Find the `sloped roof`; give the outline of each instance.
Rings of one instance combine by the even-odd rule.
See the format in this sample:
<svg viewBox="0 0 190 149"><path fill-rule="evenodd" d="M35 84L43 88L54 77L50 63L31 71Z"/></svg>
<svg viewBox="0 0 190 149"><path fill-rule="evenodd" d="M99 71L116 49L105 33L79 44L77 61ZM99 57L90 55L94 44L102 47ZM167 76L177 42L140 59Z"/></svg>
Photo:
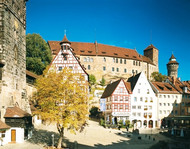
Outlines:
<svg viewBox="0 0 190 149"><path fill-rule="evenodd" d="M138 80L140 75L141 75L141 72L137 74L136 75L129 78L128 78L127 82L130 82L131 86L131 88L132 92Z"/></svg>
<svg viewBox="0 0 190 149"><path fill-rule="evenodd" d="M145 49L143 50L149 50L155 48L153 49L158 49L152 44L151 44Z"/></svg>
<svg viewBox="0 0 190 149"><path fill-rule="evenodd" d="M129 94L130 93L131 95L132 92L131 87L131 83L129 82L124 82L127 90Z"/></svg>
<svg viewBox="0 0 190 149"><path fill-rule="evenodd" d="M136 60L146 62L152 64L154 63L151 60L144 56L139 54L138 53L136 50L125 48L118 47L102 44L98 43L94 43L76 42L71 42L71 48L73 49L73 53L77 55L86 56L96 56L94 55L101 56L105 56L118 58L122 58ZM60 41L48 41L49 46L52 51L52 53L56 55L59 51L61 49L60 45Z"/></svg>
<svg viewBox="0 0 190 149"><path fill-rule="evenodd" d="M29 77L35 78L35 79L39 77L39 76L30 71L26 70L26 75L31 76Z"/></svg>
<svg viewBox="0 0 190 149"><path fill-rule="evenodd" d="M0 129L9 129L11 127L0 120Z"/></svg>
<svg viewBox="0 0 190 149"><path fill-rule="evenodd" d="M119 83L120 83L121 80L122 79L118 80L112 83L107 85L101 97L102 98L106 98L112 95Z"/></svg>
<svg viewBox="0 0 190 149"><path fill-rule="evenodd" d="M172 54L169 60L171 60L167 63L170 64L179 64L176 60L176 59L173 54Z"/></svg>
<svg viewBox="0 0 190 149"><path fill-rule="evenodd" d="M180 94L173 86L168 83L164 82L151 82L154 86L160 93L171 94Z"/></svg>
<svg viewBox="0 0 190 149"><path fill-rule="evenodd" d="M30 114L17 107L8 107L6 110L6 112L4 116L4 118L8 118L12 117L17 118L27 117L32 116Z"/></svg>
<svg viewBox="0 0 190 149"><path fill-rule="evenodd" d="M173 84L178 91L182 93L183 91L183 87L187 86L188 87L187 85L182 82L178 79L176 78L168 77L169 81ZM187 92L189 94L190 94L190 90L189 89L190 89L189 87ZM174 79L175 79L175 80L174 81Z"/></svg>
<svg viewBox="0 0 190 149"><path fill-rule="evenodd" d="M61 40L60 44L65 43L70 43L71 44L67 38L65 34L64 37L62 41Z"/></svg>

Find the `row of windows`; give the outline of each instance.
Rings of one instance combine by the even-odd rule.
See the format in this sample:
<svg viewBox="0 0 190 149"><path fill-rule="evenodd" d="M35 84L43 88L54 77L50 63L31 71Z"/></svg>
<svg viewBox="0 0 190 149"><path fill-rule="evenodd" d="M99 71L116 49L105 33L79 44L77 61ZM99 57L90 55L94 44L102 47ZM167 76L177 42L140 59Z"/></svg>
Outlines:
<svg viewBox="0 0 190 149"><path fill-rule="evenodd" d="M114 106L113 104L115 111L116 109L125 110L123 109L128 110L129 109L129 105L125 105L121 104L120 105L116 104ZM111 109L111 105L107 105L106 108L107 110Z"/></svg>
<svg viewBox="0 0 190 149"><path fill-rule="evenodd" d="M144 102L142 101L147 102L153 102L153 98L151 96L150 98L146 97L143 99L143 97L140 97L139 101ZM134 96L134 102L137 102L138 101L136 96L135 98Z"/></svg>
<svg viewBox="0 0 190 149"><path fill-rule="evenodd" d="M129 96L113 96L113 101L129 101ZM107 102L111 101L111 97L109 97L108 99L107 97ZM123 88L119 88L121 89L120 92L123 92Z"/></svg>
<svg viewBox="0 0 190 149"><path fill-rule="evenodd" d="M94 61L93 58L87 57L86 59L86 56L83 60L85 61L83 62L93 62Z"/></svg>
<svg viewBox="0 0 190 149"><path fill-rule="evenodd" d="M166 98L171 98L169 97L174 98L178 98L177 94L176 96L172 95L159 95L159 98L163 98L161 97Z"/></svg>
<svg viewBox="0 0 190 149"><path fill-rule="evenodd" d="M140 61L135 61L134 59L133 64L133 65L140 66L141 66L141 65Z"/></svg>
<svg viewBox="0 0 190 149"><path fill-rule="evenodd" d="M149 106L145 105L144 108L144 110L152 110L152 106ZM132 109L142 109L142 106L138 105L140 106L132 106Z"/></svg>
<svg viewBox="0 0 190 149"><path fill-rule="evenodd" d="M115 63L119 63L122 64L122 63L126 64L126 62L127 64L126 59L123 59L113 58L113 62Z"/></svg>
<svg viewBox="0 0 190 149"><path fill-rule="evenodd" d="M183 98L190 98L190 95L184 95L183 93Z"/></svg>

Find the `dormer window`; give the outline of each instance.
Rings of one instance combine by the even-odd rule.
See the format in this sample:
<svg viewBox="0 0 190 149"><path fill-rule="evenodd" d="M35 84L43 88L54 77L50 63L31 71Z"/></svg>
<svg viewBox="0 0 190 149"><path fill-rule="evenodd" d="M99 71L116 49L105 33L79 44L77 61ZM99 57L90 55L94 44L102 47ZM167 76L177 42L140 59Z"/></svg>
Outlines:
<svg viewBox="0 0 190 149"><path fill-rule="evenodd" d="M63 48L63 50L66 50L66 45L64 45Z"/></svg>

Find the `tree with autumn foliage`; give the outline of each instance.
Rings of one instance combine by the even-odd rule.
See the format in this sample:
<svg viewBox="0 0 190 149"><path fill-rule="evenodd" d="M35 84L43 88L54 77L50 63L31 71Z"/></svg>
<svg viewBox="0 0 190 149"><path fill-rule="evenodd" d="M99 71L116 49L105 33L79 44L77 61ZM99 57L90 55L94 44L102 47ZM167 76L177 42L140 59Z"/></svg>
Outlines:
<svg viewBox="0 0 190 149"><path fill-rule="evenodd" d="M55 122L57 126L58 131L60 135L58 142L57 148L61 148L62 142L64 135L64 129L70 130L71 133L75 133L77 131L82 131L84 127L87 123L88 115L88 104L87 87L86 82L83 76L79 74L72 73L70 69L66 68L59 72L56 71L56 69L51 67L51 68L44 71L43 75L38 78L36 82L37 94L36 92L35 98L38 108L38 112L41 116L42 120L50 122Z"/></svg>

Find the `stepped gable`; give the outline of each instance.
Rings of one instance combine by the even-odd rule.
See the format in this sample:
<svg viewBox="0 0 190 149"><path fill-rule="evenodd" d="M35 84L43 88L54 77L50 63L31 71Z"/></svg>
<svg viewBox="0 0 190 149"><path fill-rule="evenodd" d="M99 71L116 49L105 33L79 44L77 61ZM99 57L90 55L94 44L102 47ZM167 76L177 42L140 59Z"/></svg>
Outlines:
<svg viewBox="0 0 190 149"><path fill-rule="evenodd" d="M139 78L141 73L138 73L138 74L127 79L129 80L126 82L130 82L131 86L131 88L132 92Z"/></svg>
<svg viewBox="0 0 190 149"><path fill-rule="evenodd" d="M8 129L11 128L11 127L0 120L0 130L4 129Z"/></svg>
<svg viewBox="0 0 190 149"><path fill-rule="evenodd" d="M16 117L14 118L19 117L20 118L24 117L28 117L32 116L28 113L17 107L8 107L6 110L6 114L5 112L4 118L5 118Z"/></svg>
<svg viewBox="0 0 190 149"><path fill-rule="evenodd" d="M161 93L170 94L174 94L175 93L176 94L180 94L173 86L168 83L164 82L151 82L157 90Z"/></svg>
<svg viewBox="0 0 190 149"><path fill-rule="evenodd" d="M113 91L114 92L121 80L122 79L118 80L110 84L108 84L104 91L104 92L101 97L102 98L106 98L112 95Z"/></svg>
<svg viewBox="0 0 190 149"><path fill-rule="evenodd" d="M71 48L73 49L73 53L77 55L86 56L96 56L94 55L101 56L105 56L119 58L131 59L146 62L154 65L152 61L147 57L141 55L137 53L137 51L132 49L117 47L103 44L97 43L96 44L94 43L76 42L71 42ZM60 48L61 50L60 41L48 41L48 43L53 54L55 55L59 52Z"/></svg>

